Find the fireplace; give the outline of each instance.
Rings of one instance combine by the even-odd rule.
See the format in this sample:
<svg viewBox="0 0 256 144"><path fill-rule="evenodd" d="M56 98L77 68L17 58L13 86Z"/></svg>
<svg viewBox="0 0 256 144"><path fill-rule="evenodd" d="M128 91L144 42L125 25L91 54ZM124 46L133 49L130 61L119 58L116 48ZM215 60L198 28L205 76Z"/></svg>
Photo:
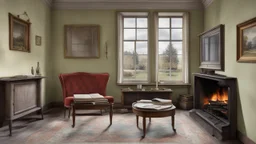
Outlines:
<svg viewBox="0 0 256 144"><path fill-rule="evenodd" d="M192 117L204 127L205 127L207 131L217 138L221 140L236 139L237 117L236 107L237 105L237 99L236 95L237 93L236 82L236 78L222 76L216 75L201 74L197 73L198 74L194 74L194 108L190 112L190 116Z"/></svg>

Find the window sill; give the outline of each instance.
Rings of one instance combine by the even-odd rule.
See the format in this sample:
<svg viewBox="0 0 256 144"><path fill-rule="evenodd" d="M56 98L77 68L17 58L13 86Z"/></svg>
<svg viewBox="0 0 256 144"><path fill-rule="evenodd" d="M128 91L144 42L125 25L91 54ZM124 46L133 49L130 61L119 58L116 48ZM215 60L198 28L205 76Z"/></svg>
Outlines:
<svg viewBox="0 0 256 144"><path fill-rule="evenodd" d="M184 83L178 82L174 82L172 83L159 83L158 86L189 86L190 88L191 84L189 83ZM139 84L141 84L143 86L154 86L157 84L153 83L143 83L145 84L141 83L117 83L117 85L122 86L135 86Z"/></svg>

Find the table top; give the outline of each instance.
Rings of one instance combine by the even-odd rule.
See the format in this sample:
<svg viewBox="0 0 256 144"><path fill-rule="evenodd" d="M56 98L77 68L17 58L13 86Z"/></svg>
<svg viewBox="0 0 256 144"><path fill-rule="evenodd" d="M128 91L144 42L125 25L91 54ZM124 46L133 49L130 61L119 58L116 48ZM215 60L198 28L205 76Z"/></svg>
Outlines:
<svg viewBox="0 0 256 144"><path fill-rule="evenodd" d="M146 109L138 108L135 106L137 102L135 102L132 104L132 108L135 110L143 112L164 112L171 111L176 109L176 108L172 103L172 107L158 110L152 109ZM157 105L160 106L162 105Z"/></svg>

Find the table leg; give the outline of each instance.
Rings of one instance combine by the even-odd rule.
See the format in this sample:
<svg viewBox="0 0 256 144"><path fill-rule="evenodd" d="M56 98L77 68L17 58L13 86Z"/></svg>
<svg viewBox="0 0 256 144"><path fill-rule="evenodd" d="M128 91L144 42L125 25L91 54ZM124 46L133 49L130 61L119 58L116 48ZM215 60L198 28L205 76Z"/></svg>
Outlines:
<svg viewBox="0 0 256 144"><path fill-rule="evenodd" d="M137 127L140 127L138 125L139 117L140 116L136 115L136 119Z"/></svg>
<svg viewBox="0 0 256 144"><path fill-rule="evenodd" d="M174 126L175 116L176 115L172 115L172 127L174 132L176 132L176 130Z"/></svg>
<svg viewBox="0 0 256 144"><path fill-rule="evenodd" d="M149 117L149 122L151 122L151 117Z"/></svg>
<svg viewBox="0 0 256 144"><path fill-rule="evenodd" d="M146 133L146 119L147 118L143 117L143 139L145 137Z"/></svg>
<svg viewBox="0 0 256 144"><path fill-rule="evenodd" d="M72 114L73 124L72 126L74 129L75 125L75 107L76 106L72 105L72 110L73 110Z"/></svg>
<svg viewBox="0 0 256 144"><path fill-rule="evenodd" d="M113 113L113 104L110 104L110 125L112 125L112 121Z"/></svg>

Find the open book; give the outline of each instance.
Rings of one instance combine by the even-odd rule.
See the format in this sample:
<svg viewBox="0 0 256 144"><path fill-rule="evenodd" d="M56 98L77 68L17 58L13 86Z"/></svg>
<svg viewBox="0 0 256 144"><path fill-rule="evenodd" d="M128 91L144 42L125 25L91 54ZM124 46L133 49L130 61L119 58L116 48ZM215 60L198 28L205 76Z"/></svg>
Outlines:
<svg viewBox="0 0 256 144"><path fill-rule="evenodd" d="M168 99L157 98L153 98L155 99L152 99L152 101L154 104L163 105L172 105L172 100Z"/></svg>
<svg viewBox="0 0 256 144"><path fill-rule="evenodd" d="M104 98L105 97L97 93L92 93L90 94L74 94L74 101L77 102L91 103L94 104L94 103L99 104L103 104L108 103L108 100Z"/></svg>
<svg viewBox="0 0 256 144"><path fill-rule="evenodd" d="M172 100L168 99L156 98L151 99L153 100L148 100L142 99L136 102L139 103L152 103L156 105L172 105Z"/></svg>

